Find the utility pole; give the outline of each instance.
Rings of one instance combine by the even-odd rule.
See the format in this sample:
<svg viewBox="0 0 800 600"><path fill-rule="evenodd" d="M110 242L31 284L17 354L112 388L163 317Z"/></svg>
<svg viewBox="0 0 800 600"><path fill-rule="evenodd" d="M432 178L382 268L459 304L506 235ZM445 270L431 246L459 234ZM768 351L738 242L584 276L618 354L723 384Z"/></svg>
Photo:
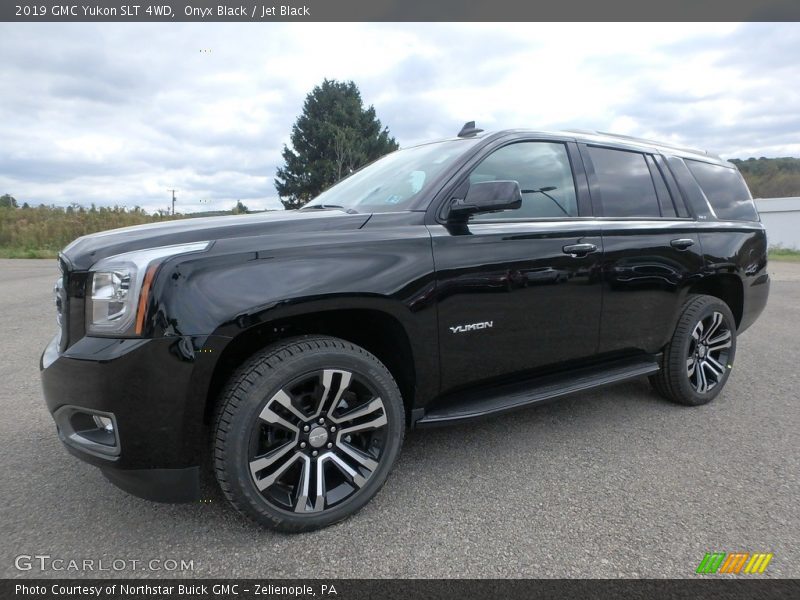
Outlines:
<svg viewBox="0 0 800 600"><path fill-rule="evenodd" d="M175 203L176 199L175 192L178 190L172 189L167 189L167 191L172 193L172 213L173 217L175 213Z"/></svg>

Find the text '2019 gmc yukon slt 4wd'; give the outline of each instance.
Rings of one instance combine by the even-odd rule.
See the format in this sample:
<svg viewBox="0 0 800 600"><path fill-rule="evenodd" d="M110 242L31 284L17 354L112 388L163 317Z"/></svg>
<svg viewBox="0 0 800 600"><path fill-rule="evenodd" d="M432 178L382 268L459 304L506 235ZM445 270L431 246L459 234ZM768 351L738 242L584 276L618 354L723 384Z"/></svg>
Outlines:
<svg viewBox="0 0 800 600"><path fill-rule="evenodd" d="M352 174L298 211L174 221L89 235L72 242L60 255L61 276L55 290L61 331L41 356L44 396L68 451L97 466L120 488L152 500L185 501L197 498L201 458L210 455L221 490L238 510L264 525L291 532L312 529L341 520L369 502L387 478L408 427L452 423L514 409L587 389L645 375L665 398L686 405L706 404L722 391L734 362L737 336L754 322L766 304L769 289L766 236L746 185L734 166L708 154L620 136L583 132L546 133L520 130L483 134L469 123L457 138L399 150Z"/></svg>

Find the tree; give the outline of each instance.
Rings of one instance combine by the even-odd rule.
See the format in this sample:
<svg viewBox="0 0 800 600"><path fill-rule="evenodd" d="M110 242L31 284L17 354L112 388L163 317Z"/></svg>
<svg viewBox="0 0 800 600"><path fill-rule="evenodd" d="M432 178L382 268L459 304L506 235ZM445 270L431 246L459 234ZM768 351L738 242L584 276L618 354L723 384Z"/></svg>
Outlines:
<svg viewBox="0 0 800 600"><path fill-rule="evenodd" d="M385 154L398 148L397 142L376 117L373 105L365 109L359 89L353 81L341 82L325 79L321 85L314 88L306 97L301 115L297 118L291 133L291 148L285 146L282 155L286 165L277 170L275 186L286 209L298 208L353 171Z"/></svg>
<svg viewBox="0 0 800 600"><path fill-rule="evenodd" d="M248 208L240 201L242 200L237 200L237 205L233 208L232 213L235 214L244 214L248 213Z"/></svg>
<svg viewBox="0 0 800 600"><path fill-rule="evenodd" d="M17 203L16 199L12 196L8 194L3 194L5 195L0 196L0 208L4 207L9 208L17 208Z"/></svg>
<svg viewBox="0 0 800 600"><path fill-rule="evenodd" d="M762 198L800 196L800 158L767 158L761 157L757 159L751 157L746 160L730 159L739 169L746 181L754 198Z"/></svg>

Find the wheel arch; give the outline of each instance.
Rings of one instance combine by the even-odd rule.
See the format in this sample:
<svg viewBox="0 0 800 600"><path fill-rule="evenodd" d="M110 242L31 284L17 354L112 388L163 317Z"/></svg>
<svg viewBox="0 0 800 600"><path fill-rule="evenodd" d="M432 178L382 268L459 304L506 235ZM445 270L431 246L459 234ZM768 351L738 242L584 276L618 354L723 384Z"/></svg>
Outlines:
<svg viewBox="0 0 800 600"><path fill-rule="evenodd" d="M706 277L690 286L688 294L704 294L718 298L727 304L733 315L738 329L742 321L744 304L744 288L741 280L736 274L722 273L718 273Z"/></svg>
<svg viewBox="0 0 800 600"><path fill-rule="evenodd" d="M417 396L418 353L414 351L409 334L398 318L388 312L373 308L339 308L298 314L270 321L253 326L236 335L225 347L216 363L208 388L204 411L204 423L211 424L220 394L225 384L240 365L253 354L270 345L288 338L309 335L326 335L346 340L363 348L378 358L392 374L400 390L408 421Z"/></svg>

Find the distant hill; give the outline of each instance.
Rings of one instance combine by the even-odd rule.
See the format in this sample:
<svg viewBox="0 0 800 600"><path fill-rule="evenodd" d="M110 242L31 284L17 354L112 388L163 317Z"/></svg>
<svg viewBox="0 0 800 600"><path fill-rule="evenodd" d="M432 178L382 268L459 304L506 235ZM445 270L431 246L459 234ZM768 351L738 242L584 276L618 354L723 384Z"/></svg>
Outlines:
<svg viewBox="0 0 800 600"><path fill-rule="evenodd" d="M731 160L739 169L746 181L754 198L793 197L800 196L800 158L762 158L735 159Z"/></svg>

